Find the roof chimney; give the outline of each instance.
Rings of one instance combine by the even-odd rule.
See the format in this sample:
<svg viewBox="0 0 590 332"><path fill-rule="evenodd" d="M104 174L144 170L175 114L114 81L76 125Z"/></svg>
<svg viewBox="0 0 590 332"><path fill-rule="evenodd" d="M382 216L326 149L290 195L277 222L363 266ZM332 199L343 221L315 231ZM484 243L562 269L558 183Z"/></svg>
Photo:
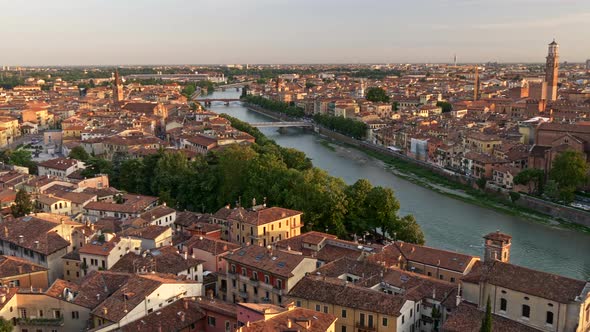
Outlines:
<svg viewBox="0 0 590 332"><path fill-rule="evenodd" d="M24 241L24 237L23 235L19 235L18 237L18 241L19 243L23 243Z"/></svg>
<svg viewBox="0 0 590 332"><path fill-rule="evenodd" d="M458 289L456 299L456 306L460 306L458 305L460 304L462 299L461 296L461 285L459 282Z"/></svg>
<svg viewBox="0 0 590 332"><path fill-rule="evenodd" d="M106 306L102 308L103 315L107 315L108 313L108 309Z"/></svg>
<svg viewBox="0 0 590 332"><path fill-rule="evenodd" d="M291 329L292 327L292 320L289 318L287 322L287 328Z"/></svg>
<svg viewBox="0 0 590 332"><path fill-rule="evenodd" d="M185 298L183 301L184 309L187 310L188 310L189 305L188 301L189 303L189 300Z"/></svg>
<svg viewBox="0 0 590 332"><path fill-rule="evenodd" d="M38 240L34 241L35 247L35 248L39 249L40 247L40 243Z"/></svg>

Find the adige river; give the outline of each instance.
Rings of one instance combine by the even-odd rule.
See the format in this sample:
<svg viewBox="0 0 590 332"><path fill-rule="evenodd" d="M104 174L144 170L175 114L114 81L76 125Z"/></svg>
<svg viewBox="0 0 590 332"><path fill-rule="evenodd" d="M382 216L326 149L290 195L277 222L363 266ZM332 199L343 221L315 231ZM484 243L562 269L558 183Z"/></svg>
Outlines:
<svg viewBox="0 0 590 332"><path fill-rule="evenodd" d="M512 235L511 262L527 267L580 279L590 279L590 234L560 228L534 221L501 213L457 200L422 187L394 175L387 166L357 150L331 143L311 132L296 128L286 128L279 131L275 128L263 128L262 132L282 146L295 148L306 153L315 166L325 170L330 174L343 179L350 184L361 178L367 178L375 185L392 188L401 205L400 214L413 214L425 233L427 246L483 256L483 235L498 230ZM273 121L268 117L247 109L239 102L232 102L227 106L221 102L214 102L209 109L218 113L226 113L249 123ZM240 93L232 89L225 91L218 91L207 98L237 98Z"/></svg>

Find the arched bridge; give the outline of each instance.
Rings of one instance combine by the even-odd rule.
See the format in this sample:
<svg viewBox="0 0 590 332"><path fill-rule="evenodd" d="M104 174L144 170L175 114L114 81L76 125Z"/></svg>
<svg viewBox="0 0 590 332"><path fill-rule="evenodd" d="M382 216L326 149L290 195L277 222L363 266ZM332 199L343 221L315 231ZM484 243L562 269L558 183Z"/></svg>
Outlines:
<svg viewBox="0 0 590 332"><path fill-rule="evenodd" d="M230 102L239 101L241 100L237 98L205 98L203 99L197 99L197 101L202 103L206 106L211 106L211 103L215 101L223 102L226 104L224 105L229 105Z"/></svg>
<svg viewBox="0 0 590 332"><path fill-rule="evenodd" d="M270 128L274 127L278 128L293 127L313 127L313 123L300 121L299 122L295 121L280 121L276 122L268 122L250 123L251 126L259 128Z"/></svg>

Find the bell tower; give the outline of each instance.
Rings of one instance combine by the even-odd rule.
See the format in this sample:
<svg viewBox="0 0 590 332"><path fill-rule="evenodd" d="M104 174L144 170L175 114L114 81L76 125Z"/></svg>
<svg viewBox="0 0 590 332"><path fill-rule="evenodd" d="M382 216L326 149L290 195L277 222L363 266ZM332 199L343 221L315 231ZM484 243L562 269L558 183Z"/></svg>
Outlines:
<svg viewBox="0 0 590 332"><path fill-rule="evenodd" d="M553 40L548 46L548 54L546 58L546 75L545 80L547 83L547 99L550 101L556 101L557 97L558 67L559 67L559 45Z"/></svg>
<svg viewBox="0 0 590 332"><path fill-rule="evenodd" d="M484 236L485 242L485 252L484 261L491 261L498 260L504 262L509 262L510 258L511 236L507 234L501 233L498 229L498 231L488 234Z"/></svg>
<svg viewBox="0 0 590 332"><path fill-rule="evenodd" d="M120 77L117 68L117 70L115 70L114 78L113 91L113 98L115 102L119 102L123 100L124 96L123 90L123 86L122 81Z"/></svg>

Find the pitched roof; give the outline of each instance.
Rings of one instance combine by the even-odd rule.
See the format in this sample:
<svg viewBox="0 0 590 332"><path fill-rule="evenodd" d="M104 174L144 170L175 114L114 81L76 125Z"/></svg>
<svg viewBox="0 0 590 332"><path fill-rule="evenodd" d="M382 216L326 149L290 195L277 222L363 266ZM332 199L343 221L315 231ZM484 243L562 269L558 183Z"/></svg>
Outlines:
<svg viewBox="0 0 590 332"><path fill-rule="evenodd" d="M294 308L278 314L268 319L253 322L241 327L240 331L243 332L314 332L327 332L337 319L335 315L315 311L304 308Z"/></svg>
<svg viewBox="0 0 590 332"><path fill-rule="evenodd" d="M140 255L131 252L124 255L110 270L114 272L123 272L134 273L142 271L154 271L159 273L172 274L176 275L191 268L203 263L204 261L188 255L184 259L184 254L178 252L176 248L171 246L167 246L151 250L146 251Z"/></svg>
<svg viewBox="0 0 590 332"><path fill-rule="evenodd" d="M300 215L304 212L278 207L274 207L257 209L256 210L239 207L232 210L232 212L228 215L226 219L232 221L243 222L254 225L262 225L286 218ZM217 212L215 216L217 219Z"/></svg>
<svg viewBox="0 0 590 332"><path fill-rule="evenodd" d="M190 330L191 325L195 324L206 317L205 313L201 309L198 302L186 299L181 299L159 310L153 312L122 327L120 331L124 331L134 332L139 331L143 332L174 331Z"/></svg>
<svg viewBox="0 0 590 332"><path fill-rule="evenodd" d="M0 278L6 278L20 275L25 274L47 271L48 269L44 267L24 259L12 256L0 255Z"/></svg>
<svg viewBox="0 0 590 332"><path fill-rule="evenodd" d="M476 332L480 331L481 326L485 313L477 309L474 305L464 302L462 302L454 312L447 319L442 327L442 332ZM534 332L541 331L520 323L498 315L492 314L492 331L497 332Z"/></svg>
<svg viewBox="0 0 590 332"><path fill-rule="evenodd" d="M22 217L15 219L5 220L0 223L0 236L0 240L6 241L39 253L46 255L50 254L67 247L70 243L52 230L60 225L60 218L70 227L74 227L68 217L49 214L50 213L40 213L35 216L31 215Z"/></svg>
<svg viewBox="0 0 590 332"><path fill-rule="evenodd" d="M374 290L350 284L343 280L332 278L325 278L321 276L315 276L309 275L300 280L288 294L288 298L300 298L325 303L333 304L345 307L358 309L366 311L395 316L399 316L401 309L407 300L403 297L398 295L388 294Z"/></svg>
<svg viewBox="0 0 590 332"><path fill-rule="evenodd" d="M553 274L530 269L512 264L495 260L486 262L477 262L469 273L462 278L463 282L475 283L484 282L512 290L562 303L568 303L574 301L583 291L586 286L587 282Z"/></svg>
<svg viewBox="0 0 590 332"><path fill-rule="evenodd" d="M228 261L234 262L258 269L259 270L286 277L292 277L292 272L304 259L309 259L302 255L280 250L269 251L265 248L260 246L247 246L233 251L224 257Z"/></svg>
<svg viewBox="0 0 590 332"><path fill-rule="evenodd" d="M473 256L445 250L433 248L425 246L397 241L384 247L381 253L370 256L369 259L375 262L384 262L389 266L397 265L397 261L400 255L406 260L425 264L463 273L465 272L470 262L479 258Z"/></svg>

